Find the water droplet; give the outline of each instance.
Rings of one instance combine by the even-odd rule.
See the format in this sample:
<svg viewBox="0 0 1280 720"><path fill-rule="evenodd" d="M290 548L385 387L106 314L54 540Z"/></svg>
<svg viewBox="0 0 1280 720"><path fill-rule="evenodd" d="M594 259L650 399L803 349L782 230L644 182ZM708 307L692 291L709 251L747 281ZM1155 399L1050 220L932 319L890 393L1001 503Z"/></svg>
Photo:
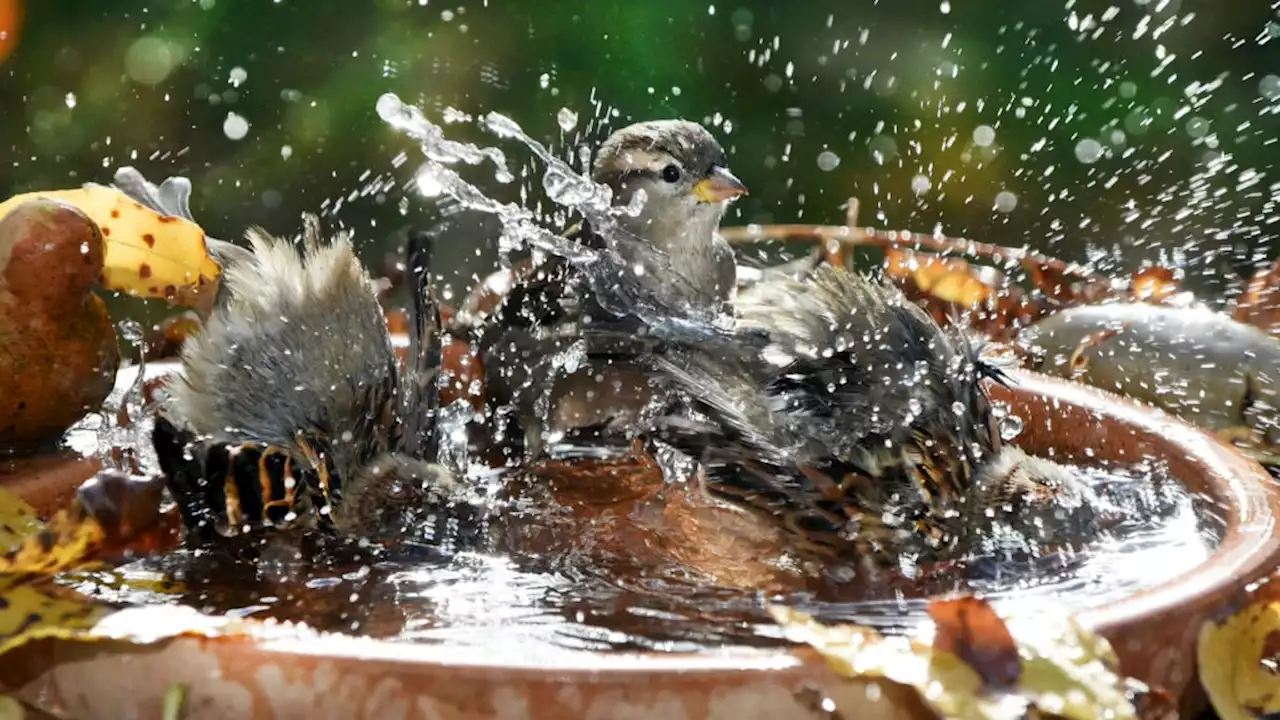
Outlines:
<svg viewBox="0 0 1280 720"><path fill-rule="evenodd" d="M1075 145L1075 155L1080 162L1087 164L1093 164L1100 158L1103 152L1103 147L1101 143L1095 139L1091 138L1083 138Z"/></svg>
<svg viewBox="0 0 1280 720"><path fill-rule="evenodd" d="M840 163L840 158L834 152L828 151L824 151L818 155L817 162L819 168L824 171L830 171L835 169Z"/></svg>
<svg viewBox="0 0 1280 720"><path fill-rule="evenodd" d="M444 187L434 170L429 166L424 166L415 177L415 184L419 193L423 196L429 198L439 197L444 191Z"/></svg>
<svg viewBox="0 0 1280 720"><path fill-rule="evenodd" d="M989 147L994 143L996 134L995 129L988 125L980 125L973 132L973 140L976 145L980 147Z"/></svg>
<svg viewBox="0 0 1280 720"><path fill-rule="evenodd" d="M922 405L919 399L913 397L908 400L908 406L909 412L913 415L919 415L922 411Z"/></svg>
<svg viewBox="0 0 1280 720"><path fill-rule="evenodd" d="M65 102L66 106L70 109L74 109L77 104L77 98L73 92L68 92L65 97Z"/></svg>
<svg viewBox="0 0 1280 720"><path fill-rule="evenodd" d="M1265 98L1273 101L1280 100L1280 76L1273 74L1268 74L1260 79L1258 85L1259 93Z"/></svg>
<svg viewBox="0 0 1280 720"><path fill-rule="evenodd" d="M120 337L130 344L135 345L141 343L144 337L144 332L141 325L136 320L123 320L117 324Z"/></svg>
<svg viewBox="0 0 1280 720"><path fill-rule="evenodd" d="M1014 440L1022 431L1024 424L1020 417L1012 414L1000 419L998 423L1001 439L1007 442Z"/></svg>
<svg viewBox="0 0 1280 720"><path fill-rule="evenodd" d="M182 60L182 51L180 46L160 38L148 36L140 38L133 43L126 52L124 62L126 74L136 82L146 85L156 85L164 81Z"/></svg>
<svg viewBox="0 0 1280 720"><path fill-rule="evenodd" d="M1011 212L1016 208L1018 200L1016 195L1013 192L1005 190L998 193L995 198L994 207L998 212L1007 213Z"/></svg>
<svg viewBox="0 0 1280 720"><path fill-rule="evenodd" d="M918 196L927 193L931 188L931 180L922 173L913 177L911 181L911 189L914 194Z"/></svg>
<svg viewBox="0 0 1280 720"><path fill-rule="evenodd" d="M223 124L223 131L225 136L232 140L240 140L247 136L251 124L242 116L233 112L229 112Z"/></svg>
<svg viewBox="0 0 1280 720"><path fill-rule="evenodd" d="M562 131L569 132L575 128L578 122L578 114L568 108L561 108L557 114L557 122Z"/></svg>
<svg viewBox="0 0 1280 720"><path fill-rule="evenodd" d="M243 68L238 66L231 69L229 76L229 82L234 87L238 87L247 80L247 71Z"/></svg>

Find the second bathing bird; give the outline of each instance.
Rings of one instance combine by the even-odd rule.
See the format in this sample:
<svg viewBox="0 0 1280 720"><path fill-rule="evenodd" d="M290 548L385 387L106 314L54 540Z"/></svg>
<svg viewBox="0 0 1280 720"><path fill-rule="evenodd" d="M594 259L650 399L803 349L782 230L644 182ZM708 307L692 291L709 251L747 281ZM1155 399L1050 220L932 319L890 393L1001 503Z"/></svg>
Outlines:
<svg viewBox="0 0 1280 720"><path fill-rule="evenodd" d="M705 488L711 495L764 516L782 528L800 556L826 568L867 563L877 566L945 560L1003 550L1017 553L1074 547L1098 535L1099 501L1069 468L1027 454L1003 439L998 417L982 385L984 379L1005 381L999 369L985 361L969 338L945 330L889 284L826 265L816 268L806 280L777 280L738 308L737 342L721 342L713 329L706 329L707 342L683 341L667 333L634 363L647 366L675 401L653 421L651 436L700 460ZM584 329L584 333L610 332L603 323Z"/></svg>
<svg viewBox="0 0 1280 720"><path fill-rule="evenodd" d="M616 262L609 272L600 267L585 271L557 257L528 269L478 331L492 404L511 418L512 440L535 457L543 453L545 438L593 427L636 428L653 395L645 374L614 360L615 347L583 347L577 326L594 318L615 313L597 306L593 284L635 284L669 293L702 317L728 312L737 284L734 252L717 231L729 201L746 193L746 187L728 169L724 150L712 134L699 124L676 119L637 123L615 132L598 148L591 179L612 189L614 205L629 207L641 192L645 201L636 214L619 214L617 233L606 239L585 222L569 232L568 237L586 247L609 250Z"/></svg>
<svg viewBox="0 0 1280 720"><path fill-rule="evenodd" d="M419 235L408 251L407 270L411 288L409 361L400 367L371 280L345 234L324 240L317 217L307 216L302 246L255 229L248 234L252 249L224 267L224 294L198 334L187 340L181 355L182 375L171 382L169 403L155 426L154 441L161 468L194 536L207 539L267 526L330 527L343 534L380 540L446 543L474 529L481 506L465 484L436 462L437 375L440 353L437 310L429 280L430 240Z"/></svg>

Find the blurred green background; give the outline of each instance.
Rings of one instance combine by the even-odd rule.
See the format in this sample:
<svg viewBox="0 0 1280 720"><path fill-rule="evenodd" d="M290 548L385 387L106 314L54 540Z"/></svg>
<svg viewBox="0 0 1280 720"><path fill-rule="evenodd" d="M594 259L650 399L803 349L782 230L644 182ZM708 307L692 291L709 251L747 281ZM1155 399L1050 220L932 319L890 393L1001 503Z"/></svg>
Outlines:
<svg viewBox="0 0 1280 720"><path fill-rule="evenodd" d="M1185 0L1047 1L941 0L555 2L548 0L168 0L41 0L27 3L17 48L0 66L0 191L7 193L109 181L115 167L132 163L154 180L179 173L193 179L195 217L215 236L238 239L251 223L285 234L297 229L300 212L318 211L355 232L368 259L379 263L406 229L449 216L453 222L442 251L446 271L461 285L494 266L493 229L480 218L452 212L412 193L417 150L379 122L373 108L378 95L393 90L438 121L444 109L506 113L566 157L632 120L675 116L704 121L725 141L735 171L753 191L731 211L729 222L842 222L846 197L860 198L864 223L1033 247L1116 271L1150 261L1179 264L1198 278L1234 279L1268 257L1280 220L1280 18L1266 0L1218 4ZM540 182L526 152L507 143L509 158L531 173L506 186L493 182L491 171L466 169L492 196L535 203ZM493 144L474 124L454 124L451 137ZM565 134L555 120L562 107L579 114L577 127Z"/></svg>

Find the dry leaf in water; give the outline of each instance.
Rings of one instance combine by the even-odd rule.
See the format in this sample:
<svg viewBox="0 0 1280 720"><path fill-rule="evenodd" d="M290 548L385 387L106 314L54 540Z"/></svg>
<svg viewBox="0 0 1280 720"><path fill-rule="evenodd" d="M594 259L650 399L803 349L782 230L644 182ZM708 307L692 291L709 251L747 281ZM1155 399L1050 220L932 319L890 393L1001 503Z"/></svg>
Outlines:
<svg viewBox="0 0 1280 720"><path fill-rule="evenodd" d="M1004 687L1016 683L1021 670L1018 648L1007 626L987 602L971 597L936 601L929 604L928 613L935 625L933 648L960 657L972 667L989 687Z"/></svg>
<svg viewBox="0 0 1280 720"><path fill-rule="evenodd" d="M150 361L178 357L186 340L200 331L202 324L198 314L192 311L186 311L166 318L157 324L152 331L147 334L146 356Z"/></svg>
<svg viewBox="0 0 1280 720"><path fill-rule="evenodd" d="M51 575L98 560L106 553L119 551L137 544L146 549L167 544L163 538L171 532L160 511L162 479L130 476L116 471L102 471L83 484L70 504L57 512L45 523L21 523L21 531L0 533L0 547L8 549L0 556L0 573L15 575ZM0 518L34 516L34 511L19 498L0 488Z"/></svg>
<svg viewBox="0 0 1280 720"><path fill-rule="evenodd" d="M1069 273L1047 264L1028 260L1022 263L1033 285L1050 305L1057 308L1085 304L1095 304L1112 297L1116 294L1109 281L1097 278L1073 278Z"/></svg>
<svg viewBox="0 0 1280 720"><path fill-rule="evenodd" d="M105 255L101 283L105 288L139 297L163 299L175 305L197 308L205 307L213 301L221 271L209 252L204 231L197 225L181 217L162 215L133 200L115 188L97 185L89 185L75 190L41 191L15 196L0 204L0 218L25 200L40 197L52 198L73 205L97 224L102 231Z"/></svg>
<svg viewBox="0 0 1280 720"><path fill-rule="evenodd" d="M885 253L885 275L898 280L910 279L918 289L947 303L952 303L968 308L974 308L998 296L996 289L1004 284L1000 275L994 268L975 266L961 259L939 257L931 254L893 248L886 248Z"/></svg>
<svg viewBox="0 0 1280 720"><path fill-rule="evenodd" d="M1280 336L1280 260L1270 267L1259 270L1252 278L1245 289L1236 300L1231 315L1238 321L1255 326L1275 336Z"/></svg>
<svg viewBox="0 0 1280 720"><path fill-rule="evenodd" d="M13 576L0 576L0 598L4 601L0 608L0 655L34 640L51 637L71 638L89 630L113 611L110 607L44 581L32 584L22 584Z"/></svg>
<svg viewBox="0 0 1280 720"><path fill-rule="evenodd" d="M1252 720L1280 713L1280 600L1269 582L1262 592L1241 609L1222 619L1206 621L1201 627L1198 639L1197 660L1201 682L1217 715L1223 720Z"/></svg>
<svg viewBox="0 0 1280 720"><path fill-rule="evenodd" d="M1070 618L1046 616L1042 611L1025 622L1004 624L981 600L953 601L929 612L942 618L941 626L925 624L913 636L887 637L871 628L852 625L822 625L805 613L772 605L769 610L793 641L807 643L820 652L836 672L849 678L882 678L917 689L923 702L942 717L981 720L1025 717L1030 709L1073 720L1108 717L1120 720L1137 717L1125 683L1115 671L1118 661L1106 641L1084 630ZM1021 670L1014 673L1007 643L1012 638ZM1012 675L1013 682L1001 688L983 680L987 677L1007 681ZM972 657L969 662L956 652Z"/></svg>
<svg viewBox="0 0 1280 720"><path fill-rule="evenodd" d="M1018 329L1035 320L1035 309L1027 301L1026 293L1019 287L1009 282L1001 272L989 266L975 265L959 258L948 258L917 251L885 248L885 272L908 296L919 304L940 324L949 324L954 318L953 308L957 306L969 311L968 324L989 338L1007 340L1013 337Z"/></svg>
<svg viewBox="0 0 1280 720"><path fill-rule="evenodd" d="M163 605L121 610L53 583L54 574L92 562L104 552L146 536L151 524L147 508L154 499L158 508L159 495L147 484L126 482L110 473L101 473L80 490L75 501L44 525L35 519L35 511L17 496L0 489L0 547L9 549L0 560L0 655L36 639L55 637L80 641L116 639L145 644L184 634L206 635L247 632L258 625L228 618L212 618L190 608Z"/></svg>
<svg viewBox="0 0 1280 720"><path fill-rule="evenodd" d="M1156 304L1164 303L1179 292L1179 281L1176 273L1172 270L1158 266L1152 266L1137 271L1133 274L1130 286L1130 293L1132 301Z"/></svg>

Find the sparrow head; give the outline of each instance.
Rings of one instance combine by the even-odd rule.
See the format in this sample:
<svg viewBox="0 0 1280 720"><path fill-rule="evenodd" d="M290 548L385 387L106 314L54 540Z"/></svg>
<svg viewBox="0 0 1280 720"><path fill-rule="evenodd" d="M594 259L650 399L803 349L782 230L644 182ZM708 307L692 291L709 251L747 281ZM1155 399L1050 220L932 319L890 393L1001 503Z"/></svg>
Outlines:
<svg viewBox="0 0 1280 720"><path fill-rule="evenodd" d="M639 190L644 192L646 201L638 217L627 220L628 228L640 236L657 240L695 235L708 241L721 219L729 201L748 192L746 186L728 170L725 152L714 136L700 124L681 120L661 120L638 123L618 130L604 142L597 155L593 170L593 180L612 187L616 204L629 204Z"/></svg>

